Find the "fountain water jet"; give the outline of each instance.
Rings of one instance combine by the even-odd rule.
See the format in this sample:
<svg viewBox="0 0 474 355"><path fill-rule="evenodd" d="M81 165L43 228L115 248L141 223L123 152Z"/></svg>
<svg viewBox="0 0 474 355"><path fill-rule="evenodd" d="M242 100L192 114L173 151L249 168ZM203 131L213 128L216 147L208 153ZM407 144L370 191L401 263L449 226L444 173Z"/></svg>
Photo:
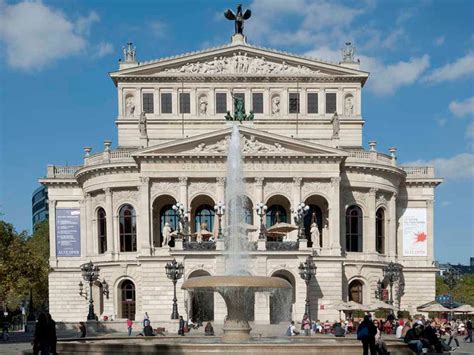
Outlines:
<svg viewBox="0 0 474 355"><path fill-rule="evenodd" d="M230 141L228 153L226 189L227 215L228 226L226 236L226 265L223 276L211 276L197 277L186 280L181 289L217 292L223 297L227 307L227 316L224 323L224 335L221 339L225 342L237 342L251 339L250 333L251 329L248 322L250 302L256 292L271 292L277 289L291 289L292 287L286 280L274 277L251 276L248 268L250 259L249 257L247 236L241 228L244 224L244 212L245 188L239 131L237 125L234 125Z"/></svg>

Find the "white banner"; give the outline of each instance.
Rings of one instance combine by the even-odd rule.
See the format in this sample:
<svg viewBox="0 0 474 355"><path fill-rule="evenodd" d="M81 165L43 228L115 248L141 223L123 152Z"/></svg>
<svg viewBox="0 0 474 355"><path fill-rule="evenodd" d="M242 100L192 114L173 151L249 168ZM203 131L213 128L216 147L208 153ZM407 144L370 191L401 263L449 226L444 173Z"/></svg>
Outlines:
<svg viewBox="0 0 474 355"><path fill-rule="evenodd" d="M407 208L404 213L403 218L403 256L427 256L427 212L426 208Z"/></svg>

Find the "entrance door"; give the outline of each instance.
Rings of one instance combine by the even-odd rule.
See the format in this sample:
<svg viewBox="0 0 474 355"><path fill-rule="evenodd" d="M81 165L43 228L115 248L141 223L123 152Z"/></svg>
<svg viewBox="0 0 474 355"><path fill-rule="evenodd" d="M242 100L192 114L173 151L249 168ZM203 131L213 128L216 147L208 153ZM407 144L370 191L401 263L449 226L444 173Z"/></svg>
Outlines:
<svg viewBox="0 0 474 355"><path fill-rule="evenodd" d="M135 291L135 287L133 283L129 280L124 280L121 287L122 293L121 308L122 312L121 317L127 319L135 320L136 306Z"/></svg>

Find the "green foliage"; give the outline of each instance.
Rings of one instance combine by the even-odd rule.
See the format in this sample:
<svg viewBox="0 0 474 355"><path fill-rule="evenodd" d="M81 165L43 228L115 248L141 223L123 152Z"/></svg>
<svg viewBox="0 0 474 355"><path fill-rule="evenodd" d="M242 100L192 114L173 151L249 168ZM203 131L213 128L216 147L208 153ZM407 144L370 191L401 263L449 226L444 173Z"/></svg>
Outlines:
<svg viewBox="0 0 474 355"><path fill-rule="evenodd" d="M452 293L455 302L456 301L465 304L469 304L474 306L474 275L463 275L461 280L457 284ZM436 295L449 294L449 290L442 277L437 275L436 280Z"/></svg>
<svg viewBox="0 0 474 355"><path fill-rule="evenodd" d="M33 304L37 307L44 309L47 305L48 294L49 252L49 234L48 223L44 222L38 226L33 235L29 237L26 232L17 233L11 224L0 220L0 300L7 303L7 307L11 310L17 310L22 300L28 300L30 292L32 292Z"/></svg>

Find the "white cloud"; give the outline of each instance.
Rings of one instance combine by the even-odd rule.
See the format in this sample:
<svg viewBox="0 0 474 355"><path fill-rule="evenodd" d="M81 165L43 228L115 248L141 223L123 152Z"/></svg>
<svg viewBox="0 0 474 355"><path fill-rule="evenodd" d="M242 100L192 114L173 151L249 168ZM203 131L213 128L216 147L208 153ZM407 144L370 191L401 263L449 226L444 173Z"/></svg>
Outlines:
<svg viewBox="0 0 474 355"><path fill-rule="evenodd" d="M452 114L458 117L462 117L470 115L474 115L474 96L469 98L468 98L463 101L452 101L449 105L449 110L450 110Z"/></svg>
<svg viewBox="0 0 474 355"><path fill-rule="evenodd" d="M444 44L445 40L445 36L443 35L438 37L437 37L434 42L436 46L440 46Z"/></svg>
<svg viewBox="0 0 474 355"><path fill-rule="evenodd" d="M371 75L368 81L367 88L376 95L381 96L394 94L393 93L401 87L415 83L430 65L430 60L428 55L424 55L421 57L412 58L408 61L400 61L396 63L386 64L375 58L361 56L361 68L370 72Z"/></svg>
<svg viewBox="0 0 474 355"><path fill-rule="evenodd" d="M471 122L468 126L466 130L466 138L470 139L474 139L474 122Z"/></svg>
<svg viewBox="0 0 474 355"><path fill-rule="evenodd" d="M0 40L4 43L7 64L13 68L26 71L39 70L56 61L82 52L88 45L86 37L90 32L91 26L99 20L99 16L94 12L90 12L88 16L80 17L75 21L71 20L61 11L45 5L40 1L25 1L12 5L1 3L0 20ZM103 54L107 48L99 45L99 53Z"/></svg>
<svg viewBox="0 0 474 355"><path fill-rule="evenodd" d="M431 83L438 83L446 81L450 81L460 79L474 74L474 53L471 52L460 58L455 61L455 62L447 64L439 68L434 69L431 74L430 74L424 78L424 81Z"/></svg>
<svg viewBox="0 0 474 355"><path fill-rule="evenodd" d="M474 154L468 153L464 153L457 155L450 158L440 158L434 159L430 161L425 161L421 160L410 162L402 165L413 166L434 166L435 168L436 175L448 179L453 180L470 179L474 178Z"/></svg>
<svg viewBox="0 0 474 355"><path fill-rule="evenodd" d="M159 20L156 20L150 23L150 27L154 35L158 37L161 37L165 35L165 31L166 25L165 23Z"/></svg>
<svg viewBox="0 0 474 355"><path fill-rule="evenodd" d="M444 127L447 122L447 119L443 118L437 118L436 120L437 122L440 127Z"/></svg>
<svg viewBox="0 0 474 355"><path fill-rule="evenodd" d="M109 54L113 53L114 49L112 44L108 42L100 42L97 46L97 50L96 57L101 58Z"/></svg>

